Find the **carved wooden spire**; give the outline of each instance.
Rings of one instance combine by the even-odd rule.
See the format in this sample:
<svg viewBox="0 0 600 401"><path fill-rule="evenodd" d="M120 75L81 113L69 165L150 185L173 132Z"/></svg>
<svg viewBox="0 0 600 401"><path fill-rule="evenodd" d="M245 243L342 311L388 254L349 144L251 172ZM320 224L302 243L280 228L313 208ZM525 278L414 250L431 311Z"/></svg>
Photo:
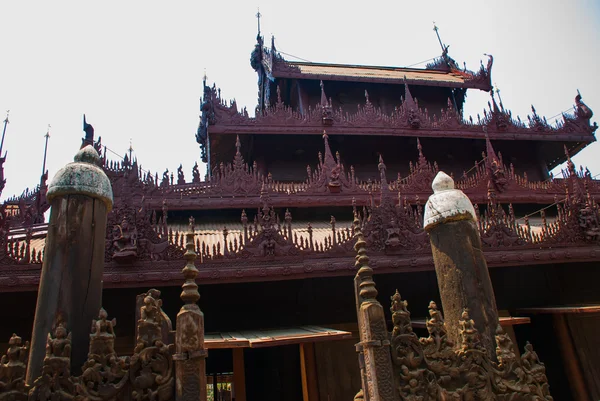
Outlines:
<svg viewBox="0 0 600 401"><path fill-rule="evenodd" d="M358 216L355 216L354 223L355 236L357 240L354 247L355 251L357 252L355 266L358 270L357 276L360 278L359 289L359 294L361 299L361 303L370 300L375 300L378 293L373 278L373 272L372 268L368 266L369 262L369 258L366 252L366 244Z"/></svg>
<svg viewBox="0 0 600 401"><path fill-rule="evenodd" d="M182 271L186 281L185 282L182 287L182 291L180 298L184 301L186 305L196 304L200 298L200 295L198 291L198 286L195 281L195 279L200 271L194 266L194 261L197 257L194 244L194 228L195 218L190 217L189 222L190 230L186 235L186 251L183 258L186 260L186 264Z"/></svg>
<svg viewBox="0 0 600 401"><path fill-rule="evenodd" d="M417 107L416 103L413 98L410 91L409 87L407 83L406 76L404 76L405 97L405 104L408 108L409 109L416 109Z"/></svg>

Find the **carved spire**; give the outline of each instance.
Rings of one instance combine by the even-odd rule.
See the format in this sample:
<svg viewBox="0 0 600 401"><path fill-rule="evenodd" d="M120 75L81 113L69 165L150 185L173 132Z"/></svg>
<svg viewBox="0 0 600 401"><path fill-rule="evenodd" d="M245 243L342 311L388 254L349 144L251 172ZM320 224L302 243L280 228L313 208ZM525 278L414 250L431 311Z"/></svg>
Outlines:
<svg viewBox="0 0 600 401"><path fill-rule="evenodd" d="M194 262L197 257L194 244L195 230L194 225L195 219L190 216L189 223L190 230L186 235L186 251L183 258L186 260L186 264L182 271L185 278L185 282L182 286L182 292L180 296L186 305L196 305L200 297L198 290L198 286L195 281L196 278L199 272L197 268L195 267Z"/></svg>
<svg viewBox="0 0 600 401"><path fill-rule="evenodd" d="M323 132L323 137L325 150L324 165L331 168L332 167L337 164L331 151L331 149L328 140L328 136L325 130Z"/></svg>
<svg viewBox="0 0 600 401"><path fill-rule="evenodd" d="M321 106L324 107L324 108L329 106L329 104L325 93L323 81L321 79L320 83L321 93Z"/></svg>
<svg viewBox="0 0 600 401"><path fill-rule="evenodd" d="M241 155L241 142L238 134L236 137L236 144L235 142L236 150L236 155Z"/></svg>
<svg viewBox="0 0 600 401"><path fill-rule="evenodd" d="M424 155L423 153L423 149L421 144L419 138L417 138L418 159L418 165L421 167L427 165L427 160Z"/></svg>
<svg viewBox="0 0 600 401"><path fill-rule="evenodd" d="M409 109L416 109L417 107L413 97L412 96L408 85L407 82L406 76L404 76L405 97L405 103L404 101L405 106Z"/></svg>
<svg viewBox="0 0 600 401"><path fill-rule="evenodd" d="M376 297L378 293L373 278L373 272L372 268L368 266L369 262L369 258L366 252L366 244L358 216L354 217L355 236L357 240L354 247L355 251L357 252L355 266L358 270L357 276L360 278L359 289L359 294L361 299L361 303L370 300L376 301Z"/></svg>

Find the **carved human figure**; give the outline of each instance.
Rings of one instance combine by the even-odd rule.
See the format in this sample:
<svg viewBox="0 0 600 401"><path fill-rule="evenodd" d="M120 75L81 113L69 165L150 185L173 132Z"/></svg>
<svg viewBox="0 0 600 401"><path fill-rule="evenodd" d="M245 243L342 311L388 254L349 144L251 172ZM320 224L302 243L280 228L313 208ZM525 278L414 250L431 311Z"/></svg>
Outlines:
<svg viewBox="0 0 600 401"><path fill-rule="evenodd" d="M16 380L24 378L29 350L29 342L25 342L23 346L22 338L13 333L9 341L9 348L0 360L0 389L2 388L2 384L6 385Z"/></svg>
<svg viewBox="0 0 600 401"><path fill-rule="evenodd" d="M471 349L475 349L480 347L479 338L479 334L475 327L474 321L470 318L467 310L465 309L462 313L460 322L459 323L461 332L462 340L462 349L465 350Z"/></svg>
<svg viewBox="0 0 600 401"><path fill-rule="evenodd" d="M46 357L70 358L71 350L71 333L67 334L67 330L63 323L59 322L56 326L54 333L54 338L50 333L48 334L46 350Z"/></svg>
<svg viewBox="0 0 600 401"><path fill-rule="evenodd" d="M397 220L392 216L390 223L390 227L386 229L387 234L387 238L385 242L386 246L391 247L396 247L401 245L400 233L400 229L398 225Z"/></svg>
<svg viewBox="0 0 600 401"><path fill-rule="evenodd" d="M120 225L115 226L113 229L113 245L115 250L113 253L113 259L118 262L124 262L122 263L130 262L138 256L138 241L137 228L131 226L127 218L124 218Z"/></svg>
<svg viewBox="0 0 600 401"><path fill-rule="evenodd" d="M99 312L99 317L97 320L93 320L92 327L92 336L99 337L110 337L114 336L114 327L116 324L116 319L108 320L107 321L108 315L105 309L101 308Z"/></svg>
<svg viewBox="0 0 600 401"><path fill-rule="evenodd" d="M150 296L146 296L144 299L144 305L141 309L141 319L148 323L157 324L161 324L161 312L160 307L157 302L154 298Z"/></svg>

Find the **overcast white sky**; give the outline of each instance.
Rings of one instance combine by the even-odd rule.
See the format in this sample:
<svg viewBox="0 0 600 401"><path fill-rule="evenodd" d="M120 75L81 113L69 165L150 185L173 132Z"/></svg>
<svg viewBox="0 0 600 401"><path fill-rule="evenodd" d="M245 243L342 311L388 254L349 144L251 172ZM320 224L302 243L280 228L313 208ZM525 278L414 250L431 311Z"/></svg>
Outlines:
<svg viewBox="0 0 600 401"><path fill-rule="evenodd" d="M524 119L533 103L540 114L551 117L573 106L576 89L600 119L599 37L600 3L596 0L564 1L465 1L373 1L357 3L306 0L301 2L275 1L108 1L96 2L76 0L46 2L3 1L1 7L0 111L11 109L4 149L9 152L5 168L7 183L3 199L39 182L46 126L52 124L47 166L51 176L72 158L81 144L83 112L108 147L124 155L131 141L142 167L154 171L175 170L181 162L189 180L194 162L199 160L200 151L195 141L204 69L210 84L216 82L225 98L236 98L239 106L254 110L257 92L256 75L248 62L256 37L256 7L260 5L262 31L267 42L274 33L278 49L310 61L397 66L411 65L440 55L440 48L432 28L432 20L438 24L443 41L450 45L450 56L476 70L484 53L494 54L493 81L497 83L505 106ZM576 157L574 162L589 166L594 174L600 173L599 147L594 143ZM475 115L485 107L490 95L469 91L465 112Z"/></svg>

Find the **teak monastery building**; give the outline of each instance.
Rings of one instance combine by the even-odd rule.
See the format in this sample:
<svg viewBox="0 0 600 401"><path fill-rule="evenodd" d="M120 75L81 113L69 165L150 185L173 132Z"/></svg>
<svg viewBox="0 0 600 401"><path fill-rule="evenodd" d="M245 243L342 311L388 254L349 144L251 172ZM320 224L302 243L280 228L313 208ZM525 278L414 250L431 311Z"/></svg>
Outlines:
<svg viewBox="0 0 600 401"><path fill-rule="evenodd" d="M101 156L101 165L112 185L114 201L107 223L102 305L116 321L114 348L119 355L131 354L144 295L160 296L164 313L174 321L181 304L180 296L189 217L194 216L200 306L205 316L206 366L210 400L351 400L361 388L361 373L355 347L358 342L357 307L354 291L356 229L361 231L389 328L398 322L387 312L396 288L410 307L414 332L425 337L435 311L429 301L441 304L430 242L423 225L423 206L432 193L432 181L440 170L448 174L473 203L484 256L489 267L501 324L519 354L529 340L544 363L552 396L559 400L600 398L600 223L599 216L600 184L587 169L577 168L569 159L595 140L592 111L576 92L574 111L551 125L533 109L526 121L513 117L492 88L493 56L473 72L459 66L444 47L442 55L423 69L311 63L286 60L259 35L249 62L258 75L258 104L253 118L246 109L223 99L217 86L204 83L197 140L208 173L202 177L197 163L190 175L181 169L159 175L143 171L130 153L121 160L109 160L102 144L95 140L92 126L84 122L84 144L92 144ZM0 236L0 342L3 355L13 332L30 341L48 225L43 216L50 207L46 172L37 188L3 202ZM462 115L467 90L490 92L489 108L475 118ZM548 172L566 161L569 166L558 179Z"/></svg>

